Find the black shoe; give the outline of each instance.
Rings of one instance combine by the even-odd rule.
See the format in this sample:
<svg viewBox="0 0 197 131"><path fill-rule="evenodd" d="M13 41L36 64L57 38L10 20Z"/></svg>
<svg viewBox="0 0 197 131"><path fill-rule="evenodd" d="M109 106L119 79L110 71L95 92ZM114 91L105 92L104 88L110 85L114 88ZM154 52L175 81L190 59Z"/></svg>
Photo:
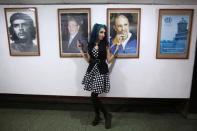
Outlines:
<svg viewBox="0 0 197 131"><path fill-rule="evenodd" d="M98 116L96 116L94 120L92 122L92 126L95 126L98 125L101 121L103 119Z"/></svg>
<svg viewBox="0 0 197 131"><path fill-rule="evenodd" d="M106 129L110 129L111 127L112 116L109 112L105 117L105 127Z"/></svg>

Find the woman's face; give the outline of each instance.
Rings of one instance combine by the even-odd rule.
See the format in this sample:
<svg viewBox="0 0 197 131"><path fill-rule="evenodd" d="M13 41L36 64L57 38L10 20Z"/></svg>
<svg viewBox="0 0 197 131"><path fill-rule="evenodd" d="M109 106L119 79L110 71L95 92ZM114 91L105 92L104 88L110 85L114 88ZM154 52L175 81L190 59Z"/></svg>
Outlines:
<svg viewBox="0 0 197 131"><path fill-rule="evenodd" d="M99 40L103 40L104 39L106 30L103 28L102 27L99 31L98 38Z"/></svg>

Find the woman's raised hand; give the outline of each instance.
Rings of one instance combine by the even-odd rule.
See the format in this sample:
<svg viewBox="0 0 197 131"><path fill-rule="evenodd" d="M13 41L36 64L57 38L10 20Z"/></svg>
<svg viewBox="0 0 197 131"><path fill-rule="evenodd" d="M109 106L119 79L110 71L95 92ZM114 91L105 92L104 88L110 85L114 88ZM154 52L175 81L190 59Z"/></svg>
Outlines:
<svg viewBox="0 0 197 131"><path fill-rule="evenodd" d="M82 50L82 45L77 39L77 47L81 52Z"/></svg>

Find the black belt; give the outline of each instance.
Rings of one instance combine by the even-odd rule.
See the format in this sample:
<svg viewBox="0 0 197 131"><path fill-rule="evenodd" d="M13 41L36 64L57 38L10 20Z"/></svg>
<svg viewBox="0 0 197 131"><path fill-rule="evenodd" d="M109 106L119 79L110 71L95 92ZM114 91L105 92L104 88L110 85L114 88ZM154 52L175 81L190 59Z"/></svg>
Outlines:
<svg viewBox="0 0 197 131"><path fill-rule="evenodd" d="M105 62L105 60L97 59L93 59L89 61L95 63Z"/></svg>

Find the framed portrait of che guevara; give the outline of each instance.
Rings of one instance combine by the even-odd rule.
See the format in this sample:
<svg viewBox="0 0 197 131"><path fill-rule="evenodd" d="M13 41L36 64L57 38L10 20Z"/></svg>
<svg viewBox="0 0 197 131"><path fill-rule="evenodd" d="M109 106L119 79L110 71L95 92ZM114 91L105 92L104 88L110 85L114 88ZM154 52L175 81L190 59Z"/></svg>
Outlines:
<svg viewBox="0 0 197 131"><path fill-rule="evenodd" d="M114 54L116 53L118 58L139 58L140 37L140 23L141 13L141 9L137 8L108 8L107 11L107 23L109 40L109 44L111 53ZM118 45L118 49L119 50L115 51L117 47Z"/></svg>
<svg viewBox="0 0 197 131"><path fill-rule="evenodd" d="M188 59L189 55L190 41L191 37L191 33L193 17L193 9L160 9L159 12L158 30L157 43L157 47L156 58L159 59Z"/></svg>
<svg viewBox="0 0 197 131"><path fill-rule="evenodd" d="M40 54L39 42L38 25L37 13L37 9L33 7L29 7L29 8L4 8L5 16L7 31L8 40L10 55L13 56L39 56Z"/></svg>
<svg viewBox="0 0 197 131"><path fill-rule="evenodd" d="M89 38L90 30L90 16L91 16L90 12L90 8L74 8L70 9L58 9L58 17L59 35L59 39L60 53L60 57L81 57L80 51L79 50L77 46L80 45L85 53L86 51L87 53L87 47Z"/></svg>

